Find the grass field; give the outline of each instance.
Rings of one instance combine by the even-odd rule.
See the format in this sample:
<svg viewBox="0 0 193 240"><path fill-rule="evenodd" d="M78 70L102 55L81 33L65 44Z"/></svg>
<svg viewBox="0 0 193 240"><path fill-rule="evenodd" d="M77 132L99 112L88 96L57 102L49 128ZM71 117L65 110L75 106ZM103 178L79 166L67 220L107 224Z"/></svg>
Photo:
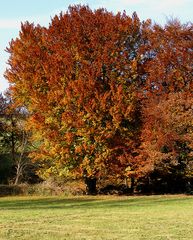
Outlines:
<svg viewBox="0 0 193 240"><path fill-rule="evenodd" d="M154 196L132 197L99 196L87 197L74 197L70 198L64 197L6 197L0 198L0 240L15 240L19 239L26 240L66 240L140 240L193 240L193 197L180 195L174 196Z"/></svg>

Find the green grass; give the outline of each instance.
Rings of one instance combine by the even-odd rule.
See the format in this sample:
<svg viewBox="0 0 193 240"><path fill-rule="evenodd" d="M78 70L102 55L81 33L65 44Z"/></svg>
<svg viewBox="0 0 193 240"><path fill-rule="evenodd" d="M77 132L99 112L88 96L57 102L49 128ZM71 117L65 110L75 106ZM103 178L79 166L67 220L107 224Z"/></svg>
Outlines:
<svg viewBox="0 0 193 240"><path fill-rule="evenodd" d="M193 240L193 197L189 196L180 195L176 196L155 196L133 197L98 196L94 197L74 197L70 198L62 197L6 197L0 198L0 240L15 240L19 239L26 240L59 240L115 240L179 240Z"/></svg>

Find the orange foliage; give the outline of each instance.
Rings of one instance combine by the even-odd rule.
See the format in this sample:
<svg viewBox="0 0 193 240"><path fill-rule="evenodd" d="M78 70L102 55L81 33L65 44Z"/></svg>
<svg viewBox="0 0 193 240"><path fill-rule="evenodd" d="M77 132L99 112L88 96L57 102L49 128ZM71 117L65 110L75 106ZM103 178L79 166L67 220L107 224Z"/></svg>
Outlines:
<svg viewBox="0 0 193 240"><path fill-rule="evenodd" d="M87 175L98 176L109 171L121 172L132 163L126 157L132 154L137 139L138 125L136 115L139 110L135 81L141 74L137 73L138 55L142 25L135 13L132 18L123 13L114 15L103 9L93 11L86 6L69 7L68 12L55 16L48 29L25 22L22 26L19 38L11 42L8 51L10 55L9 63L10 67L5 74L12 86L12 92L18 103L26 106L31 114L29 125L36 135L43 136L41 140L42 146L36 154L36 158L46 152L52 158L60 158L64 165L69 165ZM61 149L58 152L54 151L54 155L51 154L56 147ZM45 139L49 143L46 149Z"/></svg>

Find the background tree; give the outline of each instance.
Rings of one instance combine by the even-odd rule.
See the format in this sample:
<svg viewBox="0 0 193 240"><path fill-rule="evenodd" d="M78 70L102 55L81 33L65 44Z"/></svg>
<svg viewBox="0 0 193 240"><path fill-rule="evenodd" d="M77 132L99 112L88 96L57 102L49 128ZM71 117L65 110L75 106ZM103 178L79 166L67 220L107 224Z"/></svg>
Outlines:
<svg viewBox="0 0 193 240"><path fill-rule="evenodd" d="M9 157L7 144L5 144L6 142L6 133L7 135L6 127L6 123L5 112L7 103L3 95L1 93L0 95L0 182L3 183L7 183L8 179L11 175L12 162L11 161Z"/></svg>
<svg viewBox="0 0 193 240"><path fill-rule="evenodd" d="M145 38L147 38L147 44L143 45L144 49L142 50L146 52L143 58L148 58L149 60L144 64L144 68L147 75L146 88L147 90L151 90L151 92L158 92L163 94L167 94L170 92L179 92L184 91L189 92L193 89L192 64L193 35L192 31L193 27L192 23L182 24L176 19L167 22L166 26L161 26L156 24L152 26L145 31Z"/></svg>
<svg viewBox="0 0 193 240"><path fill-rule="evenodd" d="M5 96L1 95L0 98L0 115L1 121L0 130L0 140L1 160L2 166L1 170L4 171L4 177L1 182L7 183L7 181L11 181L15 184L19 183L23 180L30 181L29 171L30 168L33 169L32 164L28 156L30 150L29 137L29 133L26 131L25 126L27 115L26 109L22 108L15 108L10 96L8 92ZM34 175L33 170L30 174ZM5 170L3 166L7 166Z"/></svg>
<svg viewBox="0 0 193 240"><path fill-rule="evenodd" d="M145 184L148 185L152 178L156 182L153 187L158 187L157 191L185 191L186 186L190 184L192 177L192 128L193 124L192 111L193 102L192 89L192 59L191 55L193 44L192 24L181 25L179 21L173 20L163 27L156 25L145 33L149 36L148 44L144 45L148 53L149 59L145 64L144 68L147 74L145 94L143 102L143 113L142 115L143 123L141 152L139 156L139 170L146 180Z"/></svg>
<svg viewBox="0 0 193 240"><path fill-rule="evenodd" d="M144 127L142 133L142 137L141 154L138 156L141 157L139 170L141 174L148 181L144 184L150 184L153 190L158 192L162 191L169 192L184 192L193 182L193 150L192 146L193 138L193 108L192 110L193 100L191 96L185 93L170 93L167 97L167 99L163 98L160 100L157 99L148 104L148 105L144 110Z"/></svg>

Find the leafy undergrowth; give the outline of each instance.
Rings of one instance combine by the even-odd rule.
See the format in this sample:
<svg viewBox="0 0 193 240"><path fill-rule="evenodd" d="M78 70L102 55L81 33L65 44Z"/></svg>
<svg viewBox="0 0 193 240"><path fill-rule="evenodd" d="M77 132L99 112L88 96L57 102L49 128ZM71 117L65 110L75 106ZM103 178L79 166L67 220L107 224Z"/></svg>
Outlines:
<svg viewBox="0 0 193 240"><path fill-rule="evenodd" d="M183 195L163 196L124 197L108 196L99 196L65 197L6 197L0 198L0 240L7 240L17 239L26 240L60 240L98 240L102 239L109 240L126 240L130 239L135 240L168 240L191 240L193 235L193 197Z"/></svg>

